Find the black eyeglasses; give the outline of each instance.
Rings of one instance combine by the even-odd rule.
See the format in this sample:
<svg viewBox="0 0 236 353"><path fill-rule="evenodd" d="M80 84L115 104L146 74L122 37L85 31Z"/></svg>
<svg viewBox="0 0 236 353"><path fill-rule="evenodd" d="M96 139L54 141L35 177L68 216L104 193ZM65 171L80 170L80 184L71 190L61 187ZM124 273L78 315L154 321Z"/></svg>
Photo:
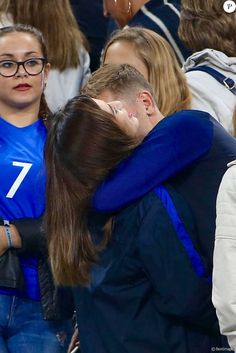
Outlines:
<svg viewBox="0 0 236 353"><path fill-rule="evenodd" d="M47 62L45 58L31 58L24 61L22 61L4 60L0 61L0 75L4 77L11 77L15 75L18 71L21 64L28 75L35 76L41 73L46 63Z"/></svg>

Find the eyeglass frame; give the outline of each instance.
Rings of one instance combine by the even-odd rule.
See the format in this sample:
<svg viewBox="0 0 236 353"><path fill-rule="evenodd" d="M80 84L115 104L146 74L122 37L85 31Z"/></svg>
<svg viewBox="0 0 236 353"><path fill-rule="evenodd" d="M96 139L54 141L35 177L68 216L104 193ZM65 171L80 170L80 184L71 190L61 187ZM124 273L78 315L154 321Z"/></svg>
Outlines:
<svg viewBox="0 0 236 353"><path fill-rule="evenodd" d="M8 59L2 60L0 61L0 65L3 62L12 62L16 64L17 64L16 72L12 75L6 76L0 73L1 76L7 78L12 77L16 75L18 71L20 66L23 66L24 69L27 74L31 76L36 76L40 74L43 70L45 66L46 62L47 64L47 59L42 57L39 57L35 58L30 58L23 61L7 60ZM25 63L28 61L32 60L34 59L40 59L42 62L42 67L41 71L36 74L31 74L27 71L25 67Z"/></svg>

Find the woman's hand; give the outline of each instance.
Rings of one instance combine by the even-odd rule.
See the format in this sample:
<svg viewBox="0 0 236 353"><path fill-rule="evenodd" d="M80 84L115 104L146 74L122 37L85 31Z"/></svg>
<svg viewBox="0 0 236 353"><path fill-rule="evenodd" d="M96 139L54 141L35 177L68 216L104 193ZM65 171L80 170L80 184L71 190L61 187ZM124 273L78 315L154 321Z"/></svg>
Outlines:
<svg viewBox="0 0 236 353"><path fill-rule="evenodd" d="M5 230L4 226L0 226L0 256L1 256L7 251L8 247L7 239L6 237Z"/></svg>
<svg viewBox="0 0 236 353"><path fill-rule="evenodd" d="M73 350L77 347L79 347L79 332L78 328L76 328L71 339L71 341L68 349L68 353L72 353Z"/></svg>
<svg viewBox="0 0 236 353"><path fill-rule="evenodd" d="M21 238L17 229L14 225L11 224L10 227L11 232L11 236L12 244L14 248L19 248L23 245L22 244ZM4 226L0 226L0 256L2 256L8 249L8 244Z"/></svg>

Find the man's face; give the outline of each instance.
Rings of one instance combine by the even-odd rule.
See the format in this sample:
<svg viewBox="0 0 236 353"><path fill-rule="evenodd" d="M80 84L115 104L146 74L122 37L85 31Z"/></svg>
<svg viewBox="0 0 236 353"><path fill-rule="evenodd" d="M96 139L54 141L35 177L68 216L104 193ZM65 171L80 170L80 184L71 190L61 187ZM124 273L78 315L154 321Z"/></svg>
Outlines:
<svg viewBox="0 0 236 353"><path fill-rule="evenodd" d="M113 102L118 100L122 102L123 106L127 111L130 116L135 116L139 121L139 125L138 129L137 136L138 137L142 139L146 136L153 127L151 124L146 112L145 106L142 101L138 97L138 95L134 95L134 97L125 99L119 95L117 95L108 90L105 90L99 94L96 98L104 101L107 103Z"/></svg>

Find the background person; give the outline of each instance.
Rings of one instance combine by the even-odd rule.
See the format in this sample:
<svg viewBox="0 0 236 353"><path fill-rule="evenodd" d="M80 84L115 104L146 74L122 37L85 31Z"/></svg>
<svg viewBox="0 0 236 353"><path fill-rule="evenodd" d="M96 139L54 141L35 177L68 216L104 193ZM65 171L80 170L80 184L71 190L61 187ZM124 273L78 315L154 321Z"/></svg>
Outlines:
<svg viewBox="0 0 236 353"><path fill-rule="evenodd" d="M153 88L158 106L163 115L166 116L178 111L191 108L191 95L186 78L179 66L173 50L167 41L161 36L151 30L139 27L130 27L114 32L104 48L102 59L102 64L122 64L124 63L132 65L139 71L140 71Z"/></svg>
<svg viewBox="0 0 236 353"><path fill-rule="evenodd" d="M0 128L1 132L0 141L1 168L0 179L0 216L1 222L0 233L0 353L11 353L15 352L24 353L62 353L66 352L71 335L71 323L68 319L72 316L70 305L72 299L69 292L63 290L59 291L55 289L47 258L45 239L41 237L38 219L44 211L45 205L45 178L43 156L43 152L47 131L45 124L50 112L46 104L43 91L48 78L49 66L46 47L41 33L33 27L22 25L14 26L0 29ZM66 308L60 298L68 302ZM35 227L30 226L32 220Z"/></svg>
<svg viewBox="0 0 236 353"><path fill-rule="evenodd" d="M236 84L236 38L235 34L236 12L230 13L226 13L223 9L224 0L220 0L216 1L212 0L207 1L195 0L182 0L181 5L181 13L179 29L179 36L188 48L195 52L184 63L183 68L186 73L189 86L193 96L192 103L193 109L198 109L209 112L215 119L221 123L228 132L233 133L232 119L235 105L235 93L226 87L221 79L221 83L208 73L200 71L200 67L204 65L214 70L223 75L225 79L229 76ZM229 86L233 86L232 82ZM197 70L191 71L193 69Z"/></svg>
<svg viewBox="0 0 236 353"><path fill-rule="evenodd" d="M100 65L101 53L107 38L108 27L108 23L109 19L103 16L103 0L89 0L89 4L87 0L70 0L71 5L76 19L79 27L85 35L89 43L90 67L92 72L96 70Z"/></svg>
<svg viewBox="0 0 236 353"><path fill-rule="evenodd" d="M235 312L235 260L235 223L236 187L235 183L236 173L236 164L235 160L228 164L229 168L225 174L220 185L217 201L216 233L214 253L213 274L213 291L212 298L214 306L215 306L222 334L226 335L230 346L234 352L236 349L236 335Z"/></svg>
<svg viewBox="0 0 236 353"><path fill-rule="evenodd" d="M51 1L40 0L36 1L32 0L2 0L0 3L0 10L2 26L17 23L29 24L37 28L43 33L48 49L48 57L52 67L45 91L46 100L51 111L55 111L66 103L68 99L73 97L79 93L81 88L90 74L89 66L90 62L89 56L86 47L86 42L82 33L79 29L71 8L69 0L49 0Z"/></svg>
<svg viewBox="0 0 236 353"><path fill-rule="evenodd" d="M121 163L113 174L108 177L97 191L93 200L95 208L102 212L111 212L119 210L140 197L160 183L167 180L174 175L176 176L173 182L175 188L187 201L191 208L196 220L201 248L210 272L212 271L212 264L215 228L215 208L216 198L220 182L227 167L227 163L234 159L235 153L235 139L227 133L221 125L207 113L193 110L187 110L173 114L165 119L161 125L157 124L155 132L140 145L135 153L125 162ZM146 93L150 91L150 86L143 83L141 87L137 84L137 76L128 65L107 65L95 71L82 92L94 97L109 102L119 99L130 113L134 112L140 119L140 124L148 124L153 117L150 111L144 110L137 115L139 104L145 103ZM207 131L207 136L199 131L200 127ZM153 167L157 171L153 179ZM150 153L149 144L152 144L152 153ZM153 148L153 142L156 137L156 143ZM167 125L163 128L164 121ZM175 120L178 115L179 120ZM202 117L203 121L198 120Z"/></svg>
<svg viewBox="0 0 236 353"><path fill-rule="evenodd" d="M117 24L120 29L127 25L130 26L141 26L152 30L166 39L172 47L181 66L185 60L191 53L184 45L178 37L178 29L180 14L180 0L171 1L159 0L103 0L104 12L104 16L111 16ZM114 26L110 25L110 33L114 30Z"/></svg>

